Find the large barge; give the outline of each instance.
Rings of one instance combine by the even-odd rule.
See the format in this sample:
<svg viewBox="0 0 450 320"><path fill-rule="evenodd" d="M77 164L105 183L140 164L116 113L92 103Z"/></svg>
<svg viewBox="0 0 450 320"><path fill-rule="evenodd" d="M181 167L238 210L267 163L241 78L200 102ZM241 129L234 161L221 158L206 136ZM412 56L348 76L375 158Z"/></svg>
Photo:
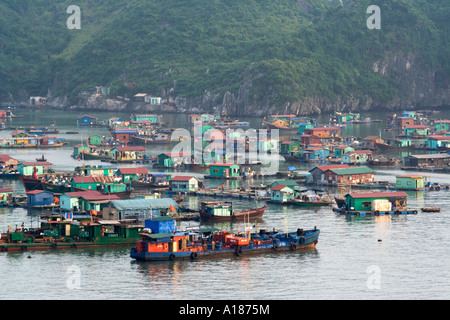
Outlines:
<svg viewBox="0 0 450 320"><path fill-rule="evenodd" d="M273 231L269 232L262 230L256 233L236 234L214 228L205 228L192 231L177 231L174 220L169 217L162 218L146 221L146 226L147 232L141 233L141 240L137 241L137 246L130 250L130 257L137 260L144 261L162 261L185 260L193 260L210 257L239 256L250 254L276 252L295 251L299 249L314 248L318 242L320 230L316 228L309 230L298 229L294 232L285 232Z"/></svg>

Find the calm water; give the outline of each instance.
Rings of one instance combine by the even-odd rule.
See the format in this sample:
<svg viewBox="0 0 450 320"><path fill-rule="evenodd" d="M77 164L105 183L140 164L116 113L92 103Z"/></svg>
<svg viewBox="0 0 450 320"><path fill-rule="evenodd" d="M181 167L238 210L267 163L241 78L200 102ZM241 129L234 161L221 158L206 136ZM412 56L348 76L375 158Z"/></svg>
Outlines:
<svg viewBox="0 0 450 320"><path fill-rule="evenodd" d="M274 228L291 231L301 228L307 229L316 226L322 230L316 250L209 260L150 263L136 262L129 257L129 248L104 249L49 252L0 253L0 299L106 299L221 300L371 299L448 299L450 295L450 224L449 219L450 191L409 192L408 207L441 206L441 213L422 213L405 216L353 217L337 215L328 207L317 209L306 209L269 205L264 218L257 223L256 228ZM27 113L7 124L11 126L27 125L48 126L54 121L61 132L56 136L67 138L70 144L62 149L44 151L47 159L54 164L54 169L69 170L81 163L70 157L72 146L93 133L109 134L104 128L86 129L76 128L76 117L83 114L74 112L62 114L49 112L41 113ZM5 231L9 225L38 226L38 221L21 208L0 208L0 230ZM3 151L20 160L33 160L43 154L38 150L8 150ZM393 181L395 175L405 173L398 169L379 169L376 179ZM361 137L375 133L382 124L352 127ZM21 182L12 180L0 180L0 186L13 188L18 193L24 192ZM244 223L221 223L213 226L229 230L244 230ZM430 174L430 181L449 184L448 175ZM234 202L238 209L258 205L253 201L239 200ZM177 126L184 126L184 117L171 115L166 118ZM192 197L184 201L191 207L196 207L202 198ZM295 164L300 172L307 172L313 166ZM117 115L89 113L103 119ZM148 152L155 155L165 147L157 147ZM80 130L80 135L65 135L70 130ZM195 222L182 222L180 227L197 225ZM4 130L0 135L9 137L11 130ZM372 119L386 116L371 114ZM207 184L221 182L205 180ZM231 187L240 182L229 182Z"/></svg>

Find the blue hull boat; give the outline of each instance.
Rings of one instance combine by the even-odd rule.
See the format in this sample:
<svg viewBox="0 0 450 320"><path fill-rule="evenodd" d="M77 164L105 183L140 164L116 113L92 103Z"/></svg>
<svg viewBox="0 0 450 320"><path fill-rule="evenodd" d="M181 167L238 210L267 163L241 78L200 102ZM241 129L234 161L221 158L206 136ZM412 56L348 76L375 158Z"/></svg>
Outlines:
<svg viewBox="0 0 450 320"><path fill-rule="evenodd" d="M254 233L242 235L237 235L215 229L201 230L194 232L177 232L162 234L155 234L149 233L141 234L141 238L136 247L131 249L130 253L130 257L137 260L146 261L192 260L209 257L236 256L241 256L249 254L276 252L295 251L299 249L314 248L318 241L320 230L316 228L309 230L298 229L296 232L284 233L275 231L269 232L262 230L258 233Z"/></svg>

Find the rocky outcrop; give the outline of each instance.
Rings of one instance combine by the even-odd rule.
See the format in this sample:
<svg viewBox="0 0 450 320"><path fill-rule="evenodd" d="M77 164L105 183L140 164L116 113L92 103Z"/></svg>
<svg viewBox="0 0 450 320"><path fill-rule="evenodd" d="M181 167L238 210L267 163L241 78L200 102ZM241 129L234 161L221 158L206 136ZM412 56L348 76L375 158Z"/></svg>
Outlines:
<svg viewBox="0 0 450 320"><path fill-rule="evenodd" d="M450 90L449 79L443 77L435 70L423 67L414 54L388 54L382 59L373 62L372 71L392 80L396 85L397 95L389 101L385 102L376 101L373 97L367 96L360 98L353 97L347 98L339 97L333 100L326 97L309 96L301 97L295 101L287 102L283 105L275 105L270 102L272 97L276 94L271 87L264 90L264 95L258 98L252 93L255 85L255 81L264 75L253 69L251 64L246 69L239 89L234 93L229 91L222 95L205 91L203 96L192 98L187 98L171 96L172 89L165 90L167 94L162 105L153 105L135 102L125 98L84 92L80 94L78 104L69 106L68 98L62 97L52 98L50 92L47 106L54 108L64 108L101 111L142 112L218 113L228 116L263 116L270 114L292 113L300 116L313 115L338 111L352 111L357 112L375 110L381 110L420 109L450 105Z"/></svg>

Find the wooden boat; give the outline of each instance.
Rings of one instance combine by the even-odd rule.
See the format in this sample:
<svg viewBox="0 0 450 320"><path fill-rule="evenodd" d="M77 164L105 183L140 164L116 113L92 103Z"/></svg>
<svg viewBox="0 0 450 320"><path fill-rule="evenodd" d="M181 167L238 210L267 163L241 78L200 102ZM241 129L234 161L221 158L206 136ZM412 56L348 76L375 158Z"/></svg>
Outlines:
<svg viewBox="0 0 450 320"><path fill-rule="evenodd" d="M162 138L164 139L159 138L156 136L132 136L131 139L132 143L136 145L158 144L166 144L171 143L171 141L170 137Z"/></svg>
<svg viewBox="0 0 450 320"><path fill-rule="evenodd" d="M332 204L333 200L329 198L324 198L313 195L303 195L298 199L294 199L290 201L288 202L299 206L315 207L316 206L327 206Z"/></svg>
<svg viewBox="0 0 450 320"><path fill-rule="evenodd" d="M440 212L441 208L437 207L425 207L420 209L422 210L420 211L425 212Z"/></svg>
<svg viewBox="0 0 450 320"><path fill-rule="evenodd" d="M136 247L130 250L130 257L137 260L144 261L154 261L193 260L210 257L239 256L250 254L274 252L278 252L295 251L299 249L314 248L318 242L320 230L316 228L309 230L298 229L295 232L285 233L279 231L267 232L264 229L254 233L238 234L231 233L214 228L200 228L196 230L182 232L175 230L164 233L145 232L141 234L141 240L138 241ZM160 221L153 221L151 223L159 223Z"/></svg>
<svg viewBox="0 0 450 320"><path fill-rule="evenodd" d="M46 162L47 160L44 156L43 154L41 158L36 158L36 161L41 162Z"/></svg>
<svg viewBox="0 0 450 320"><path fill-rule="evenodd" d="M260 208L256 208L252 209L239 211L232 208L232 203L228 202L202 202L201 206L200 215L201 218L207 220L225 221L236 220L242 220L250 218L260 218L264 215L267 205Z"/></svg>
<svg viewBox="0 0 450 320"><path fill-rule="evenodd" d="M17 228L1 235L0 242L0 252L26 251L39 250L74 249L125 246L133 246L140 237L140 233L143 229L145 225L131 225L118 221L86 222L81 221L75 224L70 220L55 221L50 219L49 221L42 222L40 228ZM61 218L59 216L53 218Z"/></svg>

